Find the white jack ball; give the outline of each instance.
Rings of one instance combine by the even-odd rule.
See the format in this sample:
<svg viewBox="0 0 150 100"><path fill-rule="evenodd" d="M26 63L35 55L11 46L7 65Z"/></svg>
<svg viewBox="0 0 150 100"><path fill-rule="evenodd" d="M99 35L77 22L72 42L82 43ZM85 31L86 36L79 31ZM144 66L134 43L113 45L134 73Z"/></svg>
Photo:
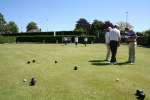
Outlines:
<svg viewBox="0 0 150 100"><path fill-rule="evenodd" d="M118 78L116 78L117 83L120 79Z"/></svg>
<svg viewBox="0 0 150 100"><path fill-rule="evenodd" d="M26 79L22 80L25 82L28 80Z"/></svg>

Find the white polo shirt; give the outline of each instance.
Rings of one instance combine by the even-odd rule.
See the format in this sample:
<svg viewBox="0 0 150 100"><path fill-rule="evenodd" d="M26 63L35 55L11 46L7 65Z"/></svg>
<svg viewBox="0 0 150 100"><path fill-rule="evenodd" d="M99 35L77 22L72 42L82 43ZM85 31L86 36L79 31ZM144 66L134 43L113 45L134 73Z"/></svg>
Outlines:
<svg viewBox="0 0 150 100"><path fill-rule="evenodd" d="M78 37L75 37L75 42L78 42Z"/></svg>
<svg viewBox="0 0 150 100"><path fill-rule="evenodd" d="M84 40L86 43L88 39L86 38L84 38Z"/></svg>
<svg viewBox="0 0 150 100"><path fill-rule="evenodd" d="M109 32L109 36L108 37L109 41L113 41L112 40L116 41L120 41L120 31L118 29L114 28L115 29L111 29L113 30Z"/></svg>

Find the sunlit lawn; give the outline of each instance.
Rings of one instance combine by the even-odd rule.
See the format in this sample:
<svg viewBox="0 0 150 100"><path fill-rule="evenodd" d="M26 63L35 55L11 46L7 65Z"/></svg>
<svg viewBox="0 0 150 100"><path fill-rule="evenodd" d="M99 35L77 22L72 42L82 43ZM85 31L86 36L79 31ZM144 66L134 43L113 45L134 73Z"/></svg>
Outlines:
<svg viewBox="0 0 150 100"><path fill-rule="evenodd" d="M117 57L119 65L109 65L104 61L105 57L106 48L104 44L91 44L85 47L81 44L76 47L73 43L66 46L62 44L0 44L0 100L136 100L136 97L134 95L137 89L143 89L146 94L146 100L150 100L150 48L136 47L136 65L130 65L125 63L128 57L128 49L127 45L123 45L119 48ZM32 76L36 77L38 83L34 86L29 86L30 80ZM74 66L79 66L78 70L73 70ZM33 58L37 61L34 63L32 63ZM53 63L56 59L59 63ZM27 64L27 61L31 61L31 64ZM27 79L27 82L23 82L23 79ZM119 81L115 81L118 77Z"/></svg>

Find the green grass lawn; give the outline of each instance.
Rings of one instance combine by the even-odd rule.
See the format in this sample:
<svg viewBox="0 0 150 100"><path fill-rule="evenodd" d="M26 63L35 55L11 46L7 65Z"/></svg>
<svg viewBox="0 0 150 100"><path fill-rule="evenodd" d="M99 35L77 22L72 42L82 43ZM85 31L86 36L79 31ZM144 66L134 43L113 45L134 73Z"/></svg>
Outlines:
<svg viewBox="0 0 150 100"><path fill-rule="evenodd" d="M109 65L104 62L105 56L106 48L104 44L93 44L86 47L82 45L76 47L74 44L65 46L61 44L0 44L0 100L136 100L136 97L134 95L137 89L143 89L146 94L146 100L150 100L150 48L136 47L136 64L132 65L125 64L128 58L128 49L127 45L123 45L119 48L117 57L119 65ZM37 77L37 84L34 86L29 86L29 83L32 76ZM37 61L34 63L27 64L27 61L31 61L34 59ZM77 71L73 70L76 65L80 66ZM54 62L56 59L58 62L56 65ZM121 81L115 81L118 77ZM27 82L23 82L23 79L27 79Z"/></svg>

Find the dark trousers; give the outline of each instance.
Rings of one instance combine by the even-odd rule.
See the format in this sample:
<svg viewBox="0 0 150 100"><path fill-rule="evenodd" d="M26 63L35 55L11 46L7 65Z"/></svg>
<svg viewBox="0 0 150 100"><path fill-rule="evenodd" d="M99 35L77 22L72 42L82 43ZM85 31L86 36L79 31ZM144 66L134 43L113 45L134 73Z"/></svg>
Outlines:
<svg viewBox="0 0 150 100"><path fill-rule="evenodd" d="M78 44L78 42L75 42L76 47Z"/></svg>
<svg viewBox="0 0 150 100"><path fill-rule="evenodd" d="M84 45L87 46L87 42L85 40Z"/></svg>
<svg viewBox="0 0 150 100"><path fill-rule="evenodd" d="M111 57L111 61L109 62L116 62L116 57L118 45L118 41L110 41L110 47L112 56Z"/></svg>
<svg viewBox="0 0 150 100"><path fill-rule="evenodd" d="M67 45L67 41L63 42L66 44L64 45Z"/></svg>

